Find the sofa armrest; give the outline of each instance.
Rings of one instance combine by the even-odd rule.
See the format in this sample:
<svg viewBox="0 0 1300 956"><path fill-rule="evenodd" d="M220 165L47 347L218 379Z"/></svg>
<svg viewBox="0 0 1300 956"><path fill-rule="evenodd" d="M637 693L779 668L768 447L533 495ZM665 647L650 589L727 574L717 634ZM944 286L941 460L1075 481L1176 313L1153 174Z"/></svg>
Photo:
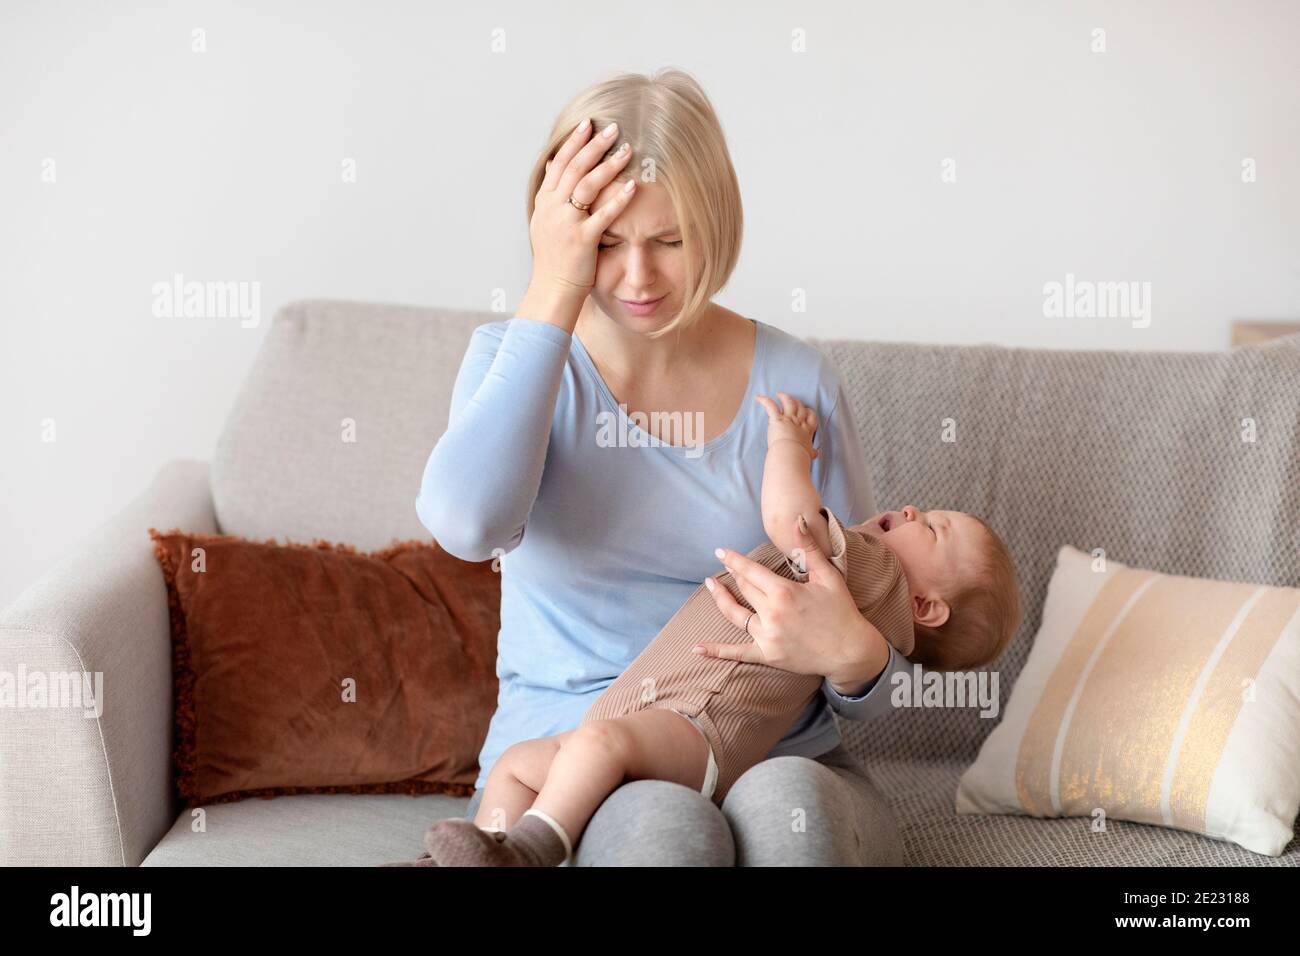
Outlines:
<svg viewBox="0 0 1300 956"><path fill-rule="evenodd" d="M147 490L78 545L74 554L60 562L0 613L0 682L7 679L17 699L0 706L0 865L138 865L175 820L171 765L173 708L171 642L166 588L147 528L217 533L206 462L174 460L163 466Z"/></svg>

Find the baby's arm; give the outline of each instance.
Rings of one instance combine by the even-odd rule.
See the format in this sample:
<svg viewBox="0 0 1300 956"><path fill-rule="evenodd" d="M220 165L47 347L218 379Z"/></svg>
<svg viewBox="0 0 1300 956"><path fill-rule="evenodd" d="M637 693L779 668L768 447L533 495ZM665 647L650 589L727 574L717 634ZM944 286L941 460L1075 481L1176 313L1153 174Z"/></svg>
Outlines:
<svg viewBox="0 0 1300 956"><path fill-rule="evenodd" d="M784 554L789 555L800 545L795 529L796 516L802 514L817 545L826 554L830 554L831 546L827 521L819 513L823 503L811 480L811 463L818 455L811 442L818 426L815 412L784 392L777 392L783 403L778 405L765 395L755 397L769 413L768 448L764 471L761 506L764 528L769 538Z"/></svg>

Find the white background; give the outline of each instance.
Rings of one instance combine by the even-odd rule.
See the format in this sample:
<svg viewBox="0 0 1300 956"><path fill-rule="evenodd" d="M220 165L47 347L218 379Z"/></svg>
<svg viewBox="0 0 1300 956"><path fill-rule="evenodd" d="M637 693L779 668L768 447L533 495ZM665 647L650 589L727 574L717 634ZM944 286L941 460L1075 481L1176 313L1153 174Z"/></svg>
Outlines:
<svg viewBox="0 0 1300 956"><path fill-rule="evenodd" d="M1300 299L1300 2L753 3L38 3L5 1L0 8L0 428L0 605L144 488L165 460L209 457L224 417L279 304L306 296L490 309L496 288L513 307L529 277L524 179L560 106L582 87L615 72L678 65L698 78L718 109L742 186L747 224L740 265L719 302L800 335L1076 348L1222 349L1232 318L1297 319ZM252 329L233 319L155 319L152 286L179 273L192 280L261 282L262 323ZM1083 280L1151 282L1152 325L1135 330L1128 319L1046 319L1042 287L1070 273ZM356 158L358 182L341 182L343 158ZM193 28L206 30L207 53L191 52ZM1256 160L1258 182L1242 183L1243 158ZM956 160L957 182L940 182L944 159ZM806 290L807 312L792 311L792 289ZM57 441L41 441L42 420L55 419ZM1105 29L1106 52L1092 53L1093 29ZM58 182L41 182L44 160L54 159ZM806 31L806 52L791 51L794 30ZM492 52L493 30L504 30L505 52Z"/></svg>

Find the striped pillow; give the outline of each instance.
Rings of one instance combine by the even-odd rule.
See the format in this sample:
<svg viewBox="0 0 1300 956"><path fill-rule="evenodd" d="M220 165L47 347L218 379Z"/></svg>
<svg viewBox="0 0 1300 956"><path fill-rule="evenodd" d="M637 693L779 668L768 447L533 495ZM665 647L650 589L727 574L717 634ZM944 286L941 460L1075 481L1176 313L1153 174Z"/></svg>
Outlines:
<svg viewBox="0 0 1300 956"><path fill-rule="evenodd" d="M956 797L956 812L1111 818L1182 829L1229 841L1257 853L1278 857L1292 837L1300 796L1300 590L1167 575L1127 566L1061 547L1046 599L1041 627L1000 723L984 742L977 759L961 778Z"/></svg>

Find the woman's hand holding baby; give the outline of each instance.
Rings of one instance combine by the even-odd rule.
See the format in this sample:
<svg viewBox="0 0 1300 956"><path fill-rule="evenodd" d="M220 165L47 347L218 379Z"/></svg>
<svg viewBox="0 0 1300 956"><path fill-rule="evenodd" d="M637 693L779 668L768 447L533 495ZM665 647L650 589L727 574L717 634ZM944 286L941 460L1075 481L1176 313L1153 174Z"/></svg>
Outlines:
<svg viewBox="0 0 1300 956"><path fill-rule="evenodd" d="M746 627L753 644L700 644L695 652L721 658L764 664L799 674L825 676L837 692L845 696L857 696L883 671L889 660L889 647L882 634L859 613L842 574L833 566L806 528L796 524L795 531L805 555L809 579L803 583L782 577L761 564L731 549L718 549L718 554L754 613L742 606L725 586L721 586L711 577L705 581L723 615L738 627Z"/></svg>

